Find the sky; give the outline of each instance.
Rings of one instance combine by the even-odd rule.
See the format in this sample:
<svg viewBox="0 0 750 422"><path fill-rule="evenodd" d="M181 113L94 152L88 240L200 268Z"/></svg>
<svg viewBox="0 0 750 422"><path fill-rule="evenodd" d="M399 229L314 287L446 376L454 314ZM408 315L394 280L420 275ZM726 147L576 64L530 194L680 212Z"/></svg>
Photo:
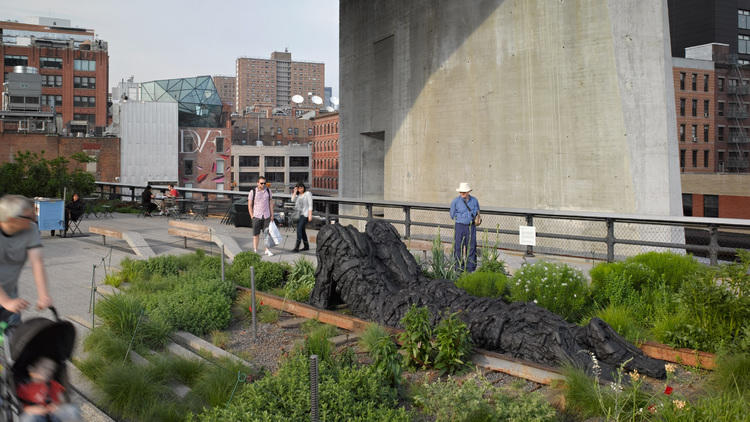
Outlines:
<svg viewBox="0 0 750 422"><path fill-rule="evenodd" d="M338 0L286 0L282 1L234 0L213 1L209 0L131 0L123 1L101 0L0 0L0 20L17 20L24 23L27 17L40 16L69 19L72 26L93 29L99 38L108 42L110 63L109 78L111 87L133 75L136 82L203 75L222 75L235 76L235 61L237 57L268 58L273 51L282 51L286 48L291 52L293 61L325 62L325 86L333 87L334 96L338 96Z"/></svg>

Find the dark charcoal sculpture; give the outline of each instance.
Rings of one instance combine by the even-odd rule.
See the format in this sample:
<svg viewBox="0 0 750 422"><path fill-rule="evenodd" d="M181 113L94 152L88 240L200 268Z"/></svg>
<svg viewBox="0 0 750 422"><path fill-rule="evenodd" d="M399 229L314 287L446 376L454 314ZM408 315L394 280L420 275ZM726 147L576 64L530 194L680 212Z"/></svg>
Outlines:
<svg viewBox="0 0 750 422"><path fill-rule="evenodd" d="M605 321L595 318L586 326L582 327L567 322L557 315L532 303L508 303L500 299L479 298L469 295L446 280L434 280L423 276L414 258L404 245L394 227L382 221L374 221L367 224L365 234L351 226L325 225L318 234L316 284L311 295L311 304L323 308L330 308L343 303L347 304L355 315L389 326L396 326L412 304L428 307L436 324L446 310L450 313L460 311L459 316L471 331L474 344L479 347L546 365L556 366L568 361L591 372L593 368L592 353L597 357L604 378L609 379L617 367L630 358L625 367L629 372L636 368L640 373L657 378L665 378L664 362L648 357L621 337Z"/></svg>

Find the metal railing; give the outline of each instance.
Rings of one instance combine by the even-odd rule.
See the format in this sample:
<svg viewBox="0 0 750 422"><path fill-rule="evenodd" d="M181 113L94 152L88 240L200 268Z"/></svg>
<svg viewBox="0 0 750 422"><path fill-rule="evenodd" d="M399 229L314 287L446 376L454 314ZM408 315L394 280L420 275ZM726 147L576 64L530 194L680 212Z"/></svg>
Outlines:
<svg viewBox="0 0 750 422"><path fill-rule="evenodd" d="M477 230L479 247L493 247L524 252L528 255L539 253L571 256L610 262L643 252L657 250L681 250L705 257L714 265L721 259L735 259L736 249L750 249L750 220L717 218L670 216L654 216L578 211L559 211L489 207L482 207L484 224ZM451 234L454 226L449 216L449 206L439 204L314 196L313 200L322 211L314 213L328 222L348 223L363 226L368 220L379 219L392 223L405 239L432 240L444 230ZM245 199L248 193L243 191L225 191L179 187L180 195L190 193L194 200L206 202L206 207L226 211L237 201ZM100 194L111 199L140 200L136 192L146 187L119 183L97 182ZM536 231L536 246L519 245L518 238L521 226L534 226ZM289 193L274 192L276 200L286 201L291 198ZM155 192L167 186L153 185Z"/></svg>

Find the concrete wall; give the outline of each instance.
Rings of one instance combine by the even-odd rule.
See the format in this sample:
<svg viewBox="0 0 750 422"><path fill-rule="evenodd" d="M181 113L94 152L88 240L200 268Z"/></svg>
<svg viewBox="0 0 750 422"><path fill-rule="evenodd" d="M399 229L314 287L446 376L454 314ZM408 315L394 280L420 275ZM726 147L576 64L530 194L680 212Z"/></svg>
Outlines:
<svg viewBox="0 0 750 422"><path fill-rule="evenodd" d="M449 203L460 181L470 182L482 205L550 209L589 210L668 215L681 215L680 186L666 1L592 0L565 1L529 0L442 1L350 0L340 2L341 170L340 192L345 197Z"/></svg>
<svg viewBox="0 0 750 422"><path fill-rule="evenodd" d="M149 181L178 181L178 118L177 103L143 102L136 102L128 101L119 104L121 139L121 183L145 185Z"/></svg>

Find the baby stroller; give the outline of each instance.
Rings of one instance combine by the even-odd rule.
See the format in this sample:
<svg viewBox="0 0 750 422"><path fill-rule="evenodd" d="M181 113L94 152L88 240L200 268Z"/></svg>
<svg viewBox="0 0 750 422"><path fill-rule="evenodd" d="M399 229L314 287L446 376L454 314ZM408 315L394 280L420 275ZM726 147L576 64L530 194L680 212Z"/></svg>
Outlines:
<svg viewBox="0 0 750 422"><path fill-rule="evenodd" d="M23 411L23 405L17 396L16 387L28 381L29 376L28 367L41 358L47 358L55 362L56 366L52 379L62 385L65 389L63 396L66 403L70 401L67 393L69 386L65 361L71 357L75 341L75 327L69 322L60 320L54 307L49 307L54 316L54 321L46 318L38 317L32 318L14 327L9 327L5 330L0 361L2 373L0 377L0 421L13 422L19 420L19 416ZM0 315L0 320L5 320L8 314Z"/></svg>

